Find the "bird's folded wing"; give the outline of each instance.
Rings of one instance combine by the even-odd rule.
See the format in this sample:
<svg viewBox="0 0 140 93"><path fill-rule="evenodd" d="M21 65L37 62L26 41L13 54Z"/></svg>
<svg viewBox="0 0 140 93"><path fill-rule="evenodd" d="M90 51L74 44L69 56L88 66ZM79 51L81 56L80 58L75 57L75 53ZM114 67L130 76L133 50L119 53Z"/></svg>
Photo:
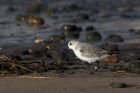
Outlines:
<svg viewBox="0 0 140 93"><path fill-rule="evenodd" d="M80 51L83 57L91 58L95 57L99 57L100 58L104 55L108 53L106 51L95 46L87 45L83 45L85 46L81 46Z"/></svg>

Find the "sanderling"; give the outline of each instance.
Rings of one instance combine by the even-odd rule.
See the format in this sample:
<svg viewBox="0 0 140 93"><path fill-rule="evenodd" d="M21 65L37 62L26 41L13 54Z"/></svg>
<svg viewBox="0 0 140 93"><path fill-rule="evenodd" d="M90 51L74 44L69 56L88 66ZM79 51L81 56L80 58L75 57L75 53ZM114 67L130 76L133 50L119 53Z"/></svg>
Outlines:
<svg viewBox="0 0 140 93"><path fill-rule="evenodd" d="M109 56L108 52L102 49L92 45L88 43L81 42L77 40L70 40L68 44L68 47L73 50L76 56L80 59L89 63L89 64L95 62L97 62L97 65L98 65L98 61L103 60L101 59L105 58ZM96 66L95 67L95 71L97 71L98 67L99 66Z"/></svg>

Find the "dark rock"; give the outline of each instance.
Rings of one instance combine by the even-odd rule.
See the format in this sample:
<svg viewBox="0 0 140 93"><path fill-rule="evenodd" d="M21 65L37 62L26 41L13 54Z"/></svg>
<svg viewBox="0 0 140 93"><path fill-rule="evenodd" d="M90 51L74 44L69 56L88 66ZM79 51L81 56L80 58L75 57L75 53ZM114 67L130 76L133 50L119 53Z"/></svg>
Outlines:
<svg viewBox="0 0 140 93"><path fill-rule="evenodd" d="M48 40L54 42L64 43L65 39L65 36L63 35L53 35L49 36Z"/></svg>
<svg viewBox="0 0 140 93"><path fill-rule="evenodd" d="M7 11L12 12L18 11L16 10L18 9L12 6L9 6L8 8L7 6Z"/></svg>
<svg viewBox="0 0 140 93"><path fill-rule="evenodd" d="M61 28L61 29L66 37L75 38L77 38L78 39L80 35L81 29L82 31L82 28L75 25L63 25Z"/></svg>
<svg viewBox="0 0 140 93"><path fill-rule="evenodd" d="M111 15L106 11L99 11L101 12L97 13L97 17L102 18L107 18Z"/></svg>
<svg viewBox="0 0 140 93"><path fill-rule="evenodd" d="M64 35L67 37L77 39L80 37L80 32L75 31L77 32L72 32L66 31L68 32L64 32Z"/></svg>
<svg viewBox="0 0 140 93"><path fill-rule="evenodd" d="M26 55L30 55L31 53L27 50L25 50L21 52L23 53L21 54Z"/></svg>
<svg viewBox="0 0 140 93"><path fill-rule="evenodd" d="M126 7L119 7L117 8L117 12L122 13L130 12L134 9L130 6Z"/></svg>
<svg viewBox="0 0 140 93"><path fill-rule="evenodd" d="M53 18L56 19L59 17L54 14L57 12L58 12L58 10L54 8L46 7L44 10L44 11L48 16Z"/></svg>
<svg viewBox="0 0 140 93"><path fill-rule="evenodd" d="M133 60L135 61L131 61L125 62L125 67L132 68L140 68L140 61L138 60Z"/></svg>
<svg viewBox="0 0 140 93"><path fill-rule="evenodd" d="M29 64L29 68L34 71L40 73L48 70L46 69L48 68L43 67L40 63L34 62L33 62Z"/></svg>
<svg viewBox="0 0 140 93"><path fill-rule="evenodd" d="M71 50L66 48L66 50L65 48L62 52L64 56L64 60L66 61L74 60L75 58L75 54L74 54L72 50L71 52ZM76 63L68 62L67 63L67 65L70 65L71 63L71 65Z"/></svg>
<svg viewBox="0 0 140 93"><path fill-rule="evenodd" d="M39 2L35 2L35 3L30 4L26 7L26 11L30 13L39 13L43 11L46 6L44 4L40 2L39 4Z"/></svg>
<svg viewBox="0 0 140 93"><path fill-rule="evenodd" d="M75 71L69 71L68 74L75 74Z"/></svg>
<svg viewBox="0 0 140 93"><path fill-rule="evenodd" d="M49 49L46 53L47 57L54 61L55 62L61 63L64 59L64 57L63 53L58 50L54 49L50 50Z"/></svg>
<svg viewBox="0 0 140 93"><path fill-rule="evenodd" d="M25 15L20 14L16 15L16 21L21 21L25 22L25 20L30 16L26 15Z"/></svg>
<svg viewBox="0 0 140 93"><path fill-rule="evenodd" d="M34 50L32 54L33 56L38 58L43 57L44 53L44 52L40 50L36 50L35 52Z"/></svg>
<svg viewBox="0 0 140 93"><path fill-rule="evenodd" d="M86 40L89 41L98 41L102 39L102 37L99 33L94 31L95 32L86 32Z"/></svg>
<svg viewBox="0 0 140 93"><path fill-rule="evenodd" d="M140 30L136 30L135 33L136 35L140 35Z"/></svg>
<svg viewBox="0 0 140 93"><path fill-rule="evenodd" d="M28 18L24 21L28 24L27 25L32 27L33 26L37 27L43 25L44 25L45 22L44 19L38 16L31 16L27 17Z"/></svg>
<svg viewBox="0 0 140 93"><path fill-rule="evenodd" d="M28 50L23 50L22 53L22 55L29 55L34 51L31 49L26 49Z"/></svg>
<svg viewBox="0 0 140 93"><path fill-rule="evenodd" d="M75 20L88 20L89 19L89 15L84 13L80 13L76 15Z"/></svg>
<svg viewBox="0 0 140 93"><path fill-rule="evenodd" d="M113 88L126 88L128 85L125 83L115 82L113 82L109 85Z"/></svg>
<svg viewBox="0 0 140 93"><path fill-rule="evenodd" d="M71 25L67 24L68 25L63 25L61 28L61 30L65 32L66 31L72 31L70 32L77 31L81 31L82 29L82 28L75 25Z"/></svg>
<svg viewBox="0 0 140 93"><path fill-rule="evenodd" d="M11 59L21 61L23 60L22 56L14 54L12 54L11 57Z"/></svg>
<svg viewBox="0 0 140 93"><path fill-rule="evenodd" d="M75 11L80 10L80 7L75 4L71 4L69 5L65 5L62 10L65 12L71 12Z"/></svg>
<svg viewBox="0 0 140 93"><path fill-rule="evenodd" d="M112 53L113 53L119 50L119 49L118 45L114 44L110 44L106 43L102 45L101 44L101 48L103 48L103 49Z"/></svg>
<svg viewBox="0 0 140 93"><path fill-rule="evenodd" d="M84 29L87 31L92 31L96 29L92 26L88 26Z"/></svg>
<svg viewBox="0 0 140 93"><path fill-rule="evenodd" d="M16 20L19 21L25 22L28 26L33 26L37 27L43 25L45 23L44 19L38 16L34 16L26 15L20 15L20 14L16 16Z"/></svg>
<svg viewBox="0 0 140 93"><path fill-rule="evenodd" d="M135 29L131 28L130 30L129 28L129 32L135 32Z"/></svg>
<svg viewBox="0 0 140 93"><path fill-rule="evenodd" d="M122 37L119 35L111 34L107 36L106 39L106 40L114 42L123 42L124 41Z"/></svg>

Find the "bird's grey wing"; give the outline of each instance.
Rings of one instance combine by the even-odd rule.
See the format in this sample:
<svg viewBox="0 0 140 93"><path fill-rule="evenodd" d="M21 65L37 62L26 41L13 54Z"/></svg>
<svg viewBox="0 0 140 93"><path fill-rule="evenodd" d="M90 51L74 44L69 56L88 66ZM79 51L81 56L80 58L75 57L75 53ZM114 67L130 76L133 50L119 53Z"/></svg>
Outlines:
<svg viewBox="0 0 140 93"><path fill-rule="evenodd" d="M104 55L108 53L106 51L95 46L89 45L83 45L82 47L81 45L80 51L82 55L83 56L89 58L97 57L100 58Z"/></svg>

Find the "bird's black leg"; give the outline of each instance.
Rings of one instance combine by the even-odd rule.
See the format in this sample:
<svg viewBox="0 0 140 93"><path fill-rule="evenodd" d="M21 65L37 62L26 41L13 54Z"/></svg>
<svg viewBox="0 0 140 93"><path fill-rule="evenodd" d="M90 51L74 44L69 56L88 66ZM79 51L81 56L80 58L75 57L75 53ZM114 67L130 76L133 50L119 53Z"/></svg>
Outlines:
<svg viewBox="0 0 140 93"><path fill-rule="evenodd" d="M96 61L96 66L94 68L96 73L98 71L99 65L99 61Z"/></svg>

